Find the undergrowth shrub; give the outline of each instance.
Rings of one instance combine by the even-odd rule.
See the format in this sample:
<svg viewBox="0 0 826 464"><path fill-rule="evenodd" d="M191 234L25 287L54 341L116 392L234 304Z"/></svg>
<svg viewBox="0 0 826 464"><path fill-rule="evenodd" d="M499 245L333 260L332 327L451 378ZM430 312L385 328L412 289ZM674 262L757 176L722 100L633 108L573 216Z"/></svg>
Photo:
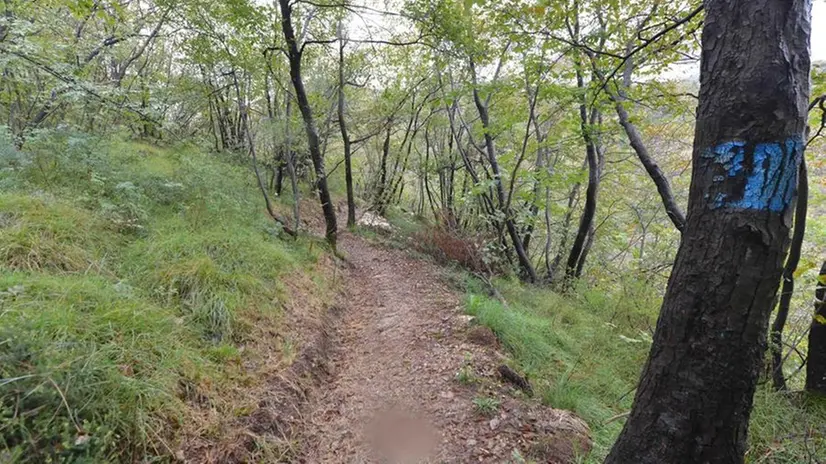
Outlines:
<svg viewBox="0 0 826 464"><path fill-rule="evenodd" d="M473 272L480 273L486 273L490 271L493 263L485 247L485 239L480 236L463 235L456 231L451 231L439 226L426 226L412 234L412 242L418 251L434 257L441 262L455 262Z"/></svg>
<svg viewBox="0 0 826 464"><path fill-rule="evenodd" d="M481 324L491 328L522 370L528 374L539 397L549 406L573 411L587 421L593 433L594 447L586 463L601 463L622 429L623 415L630 410L639 376L652 342L652 336L661 300L656 291L645 291L646 285L628 278L616 281L615 286L589 287L582 283L563 296L545 288L525 285L513 280L498 278L493 282L507 302L507 306L488 296L487 288L475 279L468 279L466 309ZM768 383L758 388L751 417L749 446L746 463L793 463L814 462L811 456L823 456L826 446L826 400L773 391Z"/></svg>

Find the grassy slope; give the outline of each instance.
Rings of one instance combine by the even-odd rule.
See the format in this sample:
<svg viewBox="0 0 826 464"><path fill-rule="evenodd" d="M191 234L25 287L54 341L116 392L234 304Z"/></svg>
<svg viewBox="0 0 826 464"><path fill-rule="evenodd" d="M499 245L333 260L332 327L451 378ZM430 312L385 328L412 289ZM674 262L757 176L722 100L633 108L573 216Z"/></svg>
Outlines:
<svg viewBox="0 0 826 464"><path fill-rule="evenodd" d="M472 279L468 285L467 309L480 323L491 327L512 354L515 362L536 384L543 402L556 408L573 410L586 419L593 431L595 448L585 462L601 462L621 430L624 419L618 416L630 409L633 398L633 390L650 346L650 336L646 330L656 322L657 303L639 290L621 295L607 295L598 289L581 290L570 296L563 297L551 291L500 279L494 282L509 306L487 296L487 291ZM798 464L811 461L810 456L826 457L826 402L772 392L767 386L762 386L756 395L750 430L750 445L746 462Z"/></svg>
<svg viewBox="0 0 826 464"><path fill-rule="evenodd" d="M187 433L220 435L222 419L247 413L255 407L255 399L241 393L263 381L245 366L261 354L250 348L262 334L287 331L282 312L286 275L313 273L323 248L308 242L282 242L264 214L248 168L205 153L193 147L160 148L121 141L100 140L77 134L51 135L32 141L21 155L5 147L0 178L0 461L27 462L71 461L82 462L129 462L174 452L179 438ZM200 401L207 397L211 415L196 411L192 394Z"/></svg>

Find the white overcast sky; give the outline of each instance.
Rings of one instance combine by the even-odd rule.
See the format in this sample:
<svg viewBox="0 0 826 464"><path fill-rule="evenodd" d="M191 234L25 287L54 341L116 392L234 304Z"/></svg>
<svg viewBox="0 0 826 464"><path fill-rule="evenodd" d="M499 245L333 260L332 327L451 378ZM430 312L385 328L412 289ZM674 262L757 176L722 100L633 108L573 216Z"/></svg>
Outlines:
<svg viewBox="0 0 826 464"><path fill-rule="evenodd" d="M820 0L814 2L812 14L812 57L814 61L826 61L826 1Z"/></svg>
<svg viewBox="0 0 826 464"><path fill-rule="evenodd" d="M814 0L812 12L812 28L811 45L812 59L816 62L822 62L826 61L826 0ZM376 14L366 13L362 16L369 24L367 24L363 21L351 20L350 27L351 34L356 35L363 35L358 32L364 32L365 28L373 29L373 33L381 35L381 30L386 31L396 29L398 27L392 27L395 21L389 21ZM399 1L377 0L364 0L358 3L376 7L380 9L386 8L391 10L397 9ZM274 3L273 0L253 0L257 3L261 4L270 3ZM388 6L388 4L395 4L392 6Z"/></svg>

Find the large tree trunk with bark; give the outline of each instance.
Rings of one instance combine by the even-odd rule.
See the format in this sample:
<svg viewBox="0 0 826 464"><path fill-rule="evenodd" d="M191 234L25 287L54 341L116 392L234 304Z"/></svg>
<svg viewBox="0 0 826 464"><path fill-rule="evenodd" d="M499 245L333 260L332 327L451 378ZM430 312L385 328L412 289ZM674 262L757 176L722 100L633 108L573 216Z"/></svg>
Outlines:
<svg viewBox="0 0 826 464"><path fill-rule="evenodd" d="M826 263L825 261L819 273L815 299L815 308L814 315L809 335L809 348L807 364L806 390L812 393L816 393L822 395L826 395Z"/></svg>
<svg viewBox="0 0 826 464"><path fill-rule="evenodd" d="M289 0L278 0L282 16L281 20L282 30L287 44L288 58L290 66L290 77L296 92L295 96L303 119L308 141L308 145L316 176L316 186L321 204L326 225L326 238L330 245L335 249L337 236L337 223L335 211L328 188L323 156L321 151L318 133L315 124L314 118L301 75L301 66L302 50L298 46L292 22L292 6Z"/></svg>
<svg viewBox="0 0 826 464"><path fill-rule="evenodd" d="M789 240L799 167L802 157L809 88L810 0L705 0L706 17L703 33L700 96L693 155L693 170L686 227L665 296L648 361L645 365L629 419L606 461L610 464L743 463L747 442L748 423L756 385L764 360L768 322L779 284Z"/></svg>

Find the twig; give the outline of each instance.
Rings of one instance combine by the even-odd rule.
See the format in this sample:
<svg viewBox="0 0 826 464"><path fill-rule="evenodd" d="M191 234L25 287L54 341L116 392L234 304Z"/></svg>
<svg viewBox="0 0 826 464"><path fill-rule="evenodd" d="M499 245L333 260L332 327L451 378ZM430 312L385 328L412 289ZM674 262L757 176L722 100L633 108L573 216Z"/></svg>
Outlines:
<svg viewBox="0 0 826 464"><path fill-rule="evenodd" d="M508 303L503 296L493 284L492 281L482 274L474 272L473 274L487 285L493 294L494 297L499 301L507 308L509 307Z"/></svg>
<svg viewBox="0 0 826 464"><path fill-rule="evenodd" d="M71 419L78 433L81 434L84 432L76 420L74 416L66 398L64 394L60 388L54 380L50 377L48 377L49 382L51 383L58 392L66 409L70 419Z"/></svg>
<svg viewBox="0 0 826 464"><path fill-rule="evenodd" d="M605 421L602 425L604 426L609 424L615 421L626 417L630 415L630 411L613 416Z"/></svg>

